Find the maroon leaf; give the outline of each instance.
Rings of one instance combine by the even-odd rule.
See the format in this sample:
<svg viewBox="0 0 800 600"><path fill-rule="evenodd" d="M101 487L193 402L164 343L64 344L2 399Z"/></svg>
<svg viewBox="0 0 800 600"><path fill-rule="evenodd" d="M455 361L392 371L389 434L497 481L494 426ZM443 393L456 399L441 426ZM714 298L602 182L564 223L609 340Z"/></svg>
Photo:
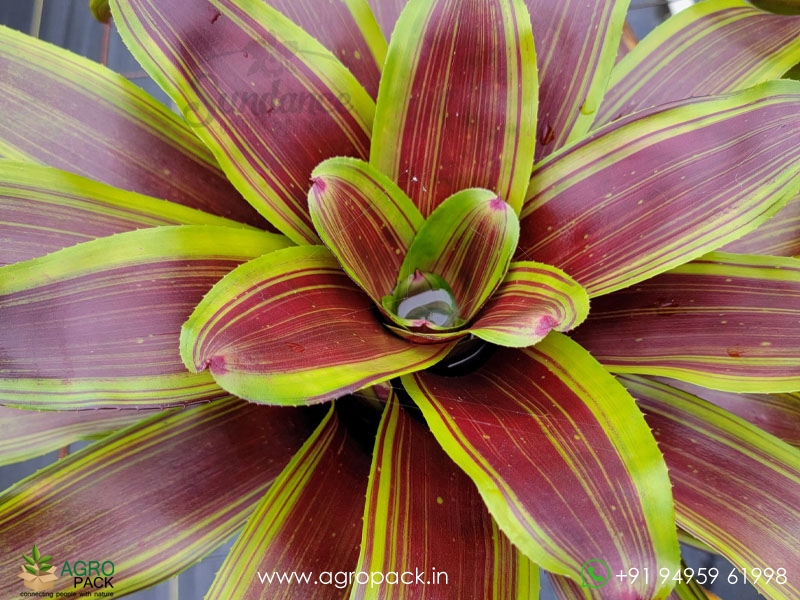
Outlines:
<svg viewBox="0 0 800 600"><path fill-rule="evenodd" d="M454 344L418 345L405 341L387 331L378 319L374 304L345 274L334 257L322 246L302 246L271 253L242 265L221 281L206 295L184 326L181 338L181 350L185 365L196 372L208 369L219 385L237 396L253 401L277 404L309 404L334 399L364 387L433 365L445 356Z"/></svg>
<svg viewBox="0 0 800 600"><path fill-rule="evenodd" d="M385 58L386 44L377 25L364 0L356 2L341 0L322 2L318 0L267 0L268 4L274 7L314 37L345 65L373 98L377 97L382 65Z"/></svg>
<svg viewBox="0 0 800 600"><path fill-rule="evenodd" d="M0 155L21 160L29 160L79 174L124 189L172 201L264 228L266 223L229 183L209 152L182 120L123 77L89 60L4 27L0 32L0 70L3 74L0 112L14 117L0 119Z"/></svg>
<svg viewBox="0 0 800 600"><path fill-rule="evenodd" d="M539 114L537 132L536 162L562 147L573 134L587 131L599 104L619 46L628 0L525 0L531 16L539 70Z"/></svg>
<svg viewBox="0 0 800 600"><path fill-rule="evenodd" d="M310 414L299 410L254 405L232 399L174 412L161 413L139 424L119 432L36 473L0 494L0 527L2 534L0 564L0 594L7 598L18 596L23 586L11 574L18 571L19 555L29 550L32 538L42 545L57 560L110 560L119 570L113 581L115 594L122 595L148 587L175 574L201 559L234 534L242 525L258 501L313 429L314 421ZM54 591L74 589L72 577L60 577Z"/></svg>
<svg viewBox="0 0 800 600"><path fill-rule="evenodd" d="M612 372L662 375L717 389L739 392L792 392L800 387L800 259L713 253L700 259L631 287L594 300L589 319L571 335Z"/></svg>
<svg viewBox="0 0 800 600"><path fill-rule="evenodd" d="M508 0L413 0L402 14L391 39L376 109L370 158L371 164L397 182L426 218L447 197L466 188L484 188L495 192L518 212L533 162L536 112L536 71L534 47L529 15L521 3Z"/></svg>
<svg viewBox="0 0 800 600"><path fill-rule="evenodd" d="M306 599L311 600L339 600L350 585L340 583L339 573L349 573L357 562L370 464L369 454L352 436L335 409L331 408L327 417L293 458L259 503L216 576L205 600L229 600L233 598L280 600ZM308 583L296 579L306 574L310 574ZM294 579L287 582L281 578L294 575ZM325 572L331 574L330 581L326 584Z"/></svg>
<svg viewBox="0 0 800 600"><path fill-rule="evenodd" d="M361 556L355 571L370 573L407 573L401 585L377 579L355 587L351 599L456 598L490 600L505 600L511 598L534 598L538 590L538 570L500 531L488 512L472 481L448 458L426 426L415 419L393 397L385 409L376 444L367 499Z"/></svg>

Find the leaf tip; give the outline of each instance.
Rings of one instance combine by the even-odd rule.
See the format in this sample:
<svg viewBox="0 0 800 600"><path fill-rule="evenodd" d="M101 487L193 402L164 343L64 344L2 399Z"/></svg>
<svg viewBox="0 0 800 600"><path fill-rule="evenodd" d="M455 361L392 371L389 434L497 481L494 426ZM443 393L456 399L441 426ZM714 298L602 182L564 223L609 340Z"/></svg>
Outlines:
<svg viewBox="0 0 800 600"><path fill-rule="evenodd" d="M510 207L504 200L498 196L496 196L489 201L489 206L491 210L496 211L505 211Z"/></svg>

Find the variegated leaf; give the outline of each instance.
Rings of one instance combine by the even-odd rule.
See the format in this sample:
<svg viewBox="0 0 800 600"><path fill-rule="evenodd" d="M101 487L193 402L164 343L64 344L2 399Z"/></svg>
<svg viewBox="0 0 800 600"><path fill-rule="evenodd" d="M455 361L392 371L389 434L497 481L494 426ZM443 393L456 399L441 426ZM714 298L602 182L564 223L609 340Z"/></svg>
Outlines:
<svg viewBox="0 0 800 600"><path fill-rule="evenodd" d="M521 220L521 240L516 259L544 262L564 270L586 288L591 296L598 296L642 281L732 241L761 225L798 191L800 180L800 83L780 80L723 97L687 100L683 104L617 121L539 164L533 175Z"/></svg>
<svg viewBox="0 0 800 600"><path fill-rule="evenodd" d="M237 531L294 453L313 430L314 423L308 413L295 409L259 406L230 399L178 411L160 413L49 466L0 494L0 551L0 571L9 575L18 571L19 555L28 551L33 538L58 560L110 560L118 571L113 580L114 594L121 596L151 586L183 570L211 552ZM18 596L23 586L15 576L0 578L0 593L4 597ZM56 581L52 592L75 590L73 578L64 575Z"/></svg>
<svg viewBox="0 0 800 600"><path fill-rule="evenodd" d="M333 158L319 165L312 174L313 184L309 193L309 208L313 222L322 241L334 253L347 274L380 306L383 297L392 293L405 257L424 220L417 208L399 187L367 163L355 159Z"/></svg>
<svg viewBox="0 0 800 600"><path fill-rule="evenodd" d="M670 470L678 525L709 545L729 559L740 570L747 569L751 581L764 596L772 600L785 600L800 597L800 584L794 571L794 565L800 564L800 548L796 543L800 525L800 450L790 446L723 410L693 396L662 384L625 376L622 381L638 401L653 432ZM773 569L773 577L753 580L754 569ZM783 569L784 578L776 579L777 569ZM744 575L738 571L736 582L742 584Z"/></svg>
<svg viewBox="0 0 800 600"><path fill-rule="evenodd" d="M737 392L775 393L800 390L800 259L712 253L702 258L634 286L594 301L589 319L571 335L611 372L667 376L715 389Z"/></svg>
<svg viewBox="0 0 800 600"><path fill-rule="evenodd" d="M297 243L317 241L308 213L306 198L310 173L320 161L335 155L367 158L374 103L358 81L331 52L283 15L260 0L112 0L112 7L120 34L141 64L171 97L186 116L197 135L209 145L229 179L261 214Z"/></svg>
<svg viewBox="0 0 800 600"><path fill-rule="evenodd" d="M209 226L181 226L145 229L87 242L33 260L0 267L0 320L3 324L3 334L0 338L0 396L5 404L59 409L110 406L159 407L213 399L226 396L209 375L187 373L178 352L180 327L212 285L243 261L290 245L286 237L251 230Z"/></svg>
<svg viewBox="0 0 800 600"><path fill-rule="evenodd" d="M75 173L124 189L171 201L261 227L267 225L230 184L219 169L211 154L180 118L123 77L96 63L57 47L4 27L0 26L0 113L14 117L0 119L0 157L40 163Z"/></svg>
<svg viewBox="0 0 800 600"><path fill-rule="evenodd" d="M529 16L521 0L410 0L398 21L391 39L378 98L370 159L371 164L399 184L426 217L446 198L464 188L489 188L519 212L532 165L535 140L537 78L534 47Z"/></svg>
<svg viewBox="0 0 800 600"><path fill-rule="evenodd" d="M152 413L136 411L103 410L97 411L45 411L23 410L0 406L0 466L36 457L61 448L77 441L101 437L116 430L121 429L142 420Z"/></svg>
<svg viewBox="0 0 800 600"><path fill-rule="evenodd" d="M397 279L400 284L417 272L432 273L442 278L451 288L458 310L459 320L469 322L504 279L519 237L519 223L516 215L509 205L490 190L469 189L458 192L441 203L419 229L404 258Z"/></svg>
<svg viewBox="0 0 800 600"><path fill-rule="evenodd" d="M758 9L743 0L718 0L697 3L668 20L645 37L613 71L608 90L597 114L595 127L642 109L692 97L714 95L736 91L780 77L800 60L800 17L775 16Z"/></svg>
<svg viewBox="0 0 800 600"><path fill-rule="evenodd" d="M349 588L349 583L341 584L338 574L352 571L358 556L363 510L370 465L369 456L348 431L333 406L327 416L289 463L259 502L222 566L204 599L209 600L228 600L235 598L274 600L340 600ZM338 575L326 584L325 572ZM298 580L308 574L308 581ZM289 582L282 579L293 575Z"/></svg>
<svg viewBox="0 0 800 600"><path fill-rule="evenodd" d="M282 250L248 262L230 273L205 296L184 326L181 338L181 352L185 365L195 373L208 369L219 385L237 396L253 401L274 404L308 404L337 398L366 386L430 366L445 357L453 344L416 345L394 336L379 322L372 302L344 273L333 256L322 246L302 246Z"/></svg>
<svg viewBox="0 0 800 600"><path fill-rule="evenodd" d="M743 419L795 447L800 447L800 392L779 394L740 394L710 389L678 380L663 378L655 378L655 380L703 399Z"/></svg>
<svg viewBox="0 0 800 600"><path fill-rule="evenodd" d="M385 409L379 431L370 475L361 552L355 571L383 575L355 585L350 600L428 599L449 598L464 600L527 600L538 595L538 569L499 531L470 479L449 459L425 425L417 421L392 397ZM390 573L397 573L399 582L392 582Z"/></svg>
<svg viewBox="0 0 800 600"><path fill-rule="evenodd" d="M367 0L334 0L326 2L315 0L267 0L267 4L275 8L309 33L342 62L374 99L377 95L381 69L385 59L387 45L379 26L369 7Z"/></svg>
<svg viewBox="0 0 800 600"><path fill-rule="evenodd" d="M539 113L537 133L536 163L568 143L579 139L587 132L601 103L608 79L615 61L630 0L525 0L531 16L539 71Z"/></svg>
<svg viewBox="0 0 800 600"><path fill-rule="evenodd" d="M564 332L572 329L584 321L589 311L589 299L585 290L567 275L556 268L538 263L521 261L511 264L504 280L469 330L473 334L492 343L504 346L521 347L530 346L542 340L552 330Z"/></svg>
<svg viewBox="0 0 800 600"><path fill-rule="evenodd" d="M390 39L398 18L406 3L406 0L368 0L373 13L378 21L386 39Z"/></svg>
<svg viewBox="0 0 800 600"><path fill-rule="evenodd" d="M727 252L750 254L761 254L787 257L800 255L800 195L795 195L777 214L765 223L750 233L724 246L719 250Z"/></svg>
<svg viewBox="0 0 800 600"><path fill-rule="evenodd" d="M0 161L0 266L34 258L82 242L140 228L181 224L244 227L236 222L173 203L122 190L59 170L34 164Z"/></svg>
<svg viewBox="0 0 800 600"><path fill-rule="evenodd" d="M499 349L476 373L456 378L420 373L401 379L445 451L474 481L493 517L510 540L528 557L546 569L579 581L583 563L602 556L614 573L636 566L656 572L663 567L674 569L678 564L678 546L673 519L670 484L663 458L632 398L587 352L561 334L553 333L530 350ZM605 599L666 598L671 587L654 579L631 582L612 578L603 590Z"/></svg>

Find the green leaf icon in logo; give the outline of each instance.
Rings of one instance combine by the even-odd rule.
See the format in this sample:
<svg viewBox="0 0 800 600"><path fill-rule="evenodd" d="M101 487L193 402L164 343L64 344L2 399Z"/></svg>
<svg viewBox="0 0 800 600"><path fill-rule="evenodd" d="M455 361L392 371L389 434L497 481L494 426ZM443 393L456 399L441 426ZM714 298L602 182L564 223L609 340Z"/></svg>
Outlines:
<svg viewBox="0 0 800 600"><path fill-rule="evenodd" d="M52 568L50 561L53 559L51 555L42 556L39 551L36 545L34 543L32 550L31 556L22 555L23 559L29 564L23 565L26 571L33 575L38 576Z"/></svg>

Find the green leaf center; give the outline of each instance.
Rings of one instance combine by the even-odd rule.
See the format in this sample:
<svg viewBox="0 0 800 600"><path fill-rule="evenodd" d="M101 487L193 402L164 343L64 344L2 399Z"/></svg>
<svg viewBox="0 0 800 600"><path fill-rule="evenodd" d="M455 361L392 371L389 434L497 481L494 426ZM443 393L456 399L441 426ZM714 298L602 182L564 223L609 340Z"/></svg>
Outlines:
<svg viewBox="0 0 800 600"><path fill-rule="evenodd" d="M441 327L453 327L459 324L459 310L453 293L448 283L438 275L417 269L397 285L393 293L391 310L400 318L415 321L425 321L420 325L431 324Z"/></svg>

